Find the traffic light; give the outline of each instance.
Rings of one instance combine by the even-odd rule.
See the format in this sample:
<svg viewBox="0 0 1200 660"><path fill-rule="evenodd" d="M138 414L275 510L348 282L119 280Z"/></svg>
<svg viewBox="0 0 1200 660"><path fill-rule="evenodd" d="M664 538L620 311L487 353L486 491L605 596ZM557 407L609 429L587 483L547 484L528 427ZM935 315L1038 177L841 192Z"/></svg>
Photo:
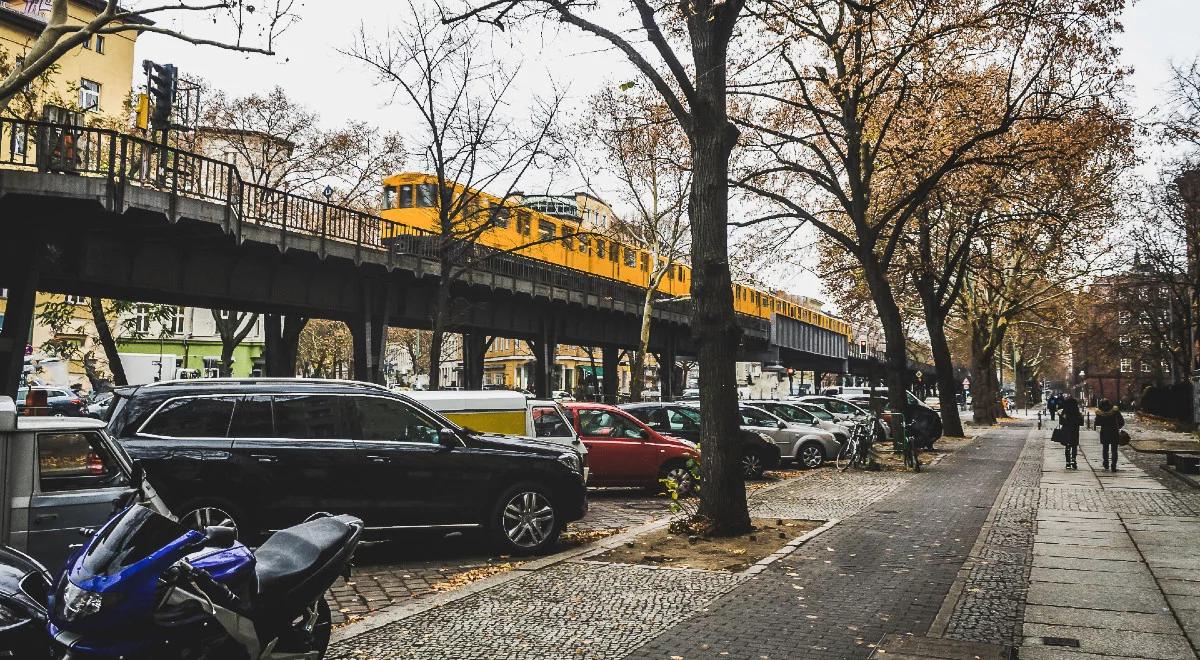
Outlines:
<svg viewBox="0 0 1200 660"><path fill-rule="evenodd" d="M176 95L178 80L178 70L173 64L158 64L147 60L143 63L147 79L147 92L150 98L153 108L151 119L156 128L165 128L169 126L172 110Z"/></svg>

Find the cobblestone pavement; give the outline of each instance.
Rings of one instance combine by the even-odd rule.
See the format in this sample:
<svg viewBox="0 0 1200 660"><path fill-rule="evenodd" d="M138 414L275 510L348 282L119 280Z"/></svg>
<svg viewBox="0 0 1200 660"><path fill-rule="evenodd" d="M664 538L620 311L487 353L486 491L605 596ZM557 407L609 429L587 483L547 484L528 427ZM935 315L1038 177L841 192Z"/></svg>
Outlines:
<svg viewBox="0 0 1200 660"><path fill-rule="evenodd" d="M330 658L618 658L698 610L746 577L725 573L570 561L524 576L335 645ZM768 491L755 491L749 498L756 515L817 519L850 515L890 495L916 475L905 473L839 472L830 468L804 472ZM591 500L603 511L597 520L637 522L645 505L601 492Z"/></svg>
<svg viewBox="0 0 1200 660"><path fill-rule="evenodd" d="M947 595L1023 445L1029 429L1028 425L992 430L921 475L908 475L897 488L758 575L735 588L698 613L634 650L630 658L841 658L866 657L886 632L925 634Z"/></svg>
<svg viewBox="0 0 1200 660"><path fill-rule="evenodd" d="M1044 438L1034 433L1024 447L992 513L992 518L983 538L976 546L959 596L945 626L943 637L1004 646L1020 645L1026 594L1031 568L1043 457Z"/></svg>
<svg viewBox="0 0 1200 660"><path fill-rule="evenodd" d="M492 554L483 539L478 533L448 537L416 537L364 547L358 553L350 581L339 579L327 593L335 625L347 622L387 607L402 604L434 593L458 576L468 572L485 573L512 560ZM667 498L649 495L643 490L617 489L598 489L589 493L590 510L585 518L570 525L569 530L624 529L645 523L669 513Z"/></svg>

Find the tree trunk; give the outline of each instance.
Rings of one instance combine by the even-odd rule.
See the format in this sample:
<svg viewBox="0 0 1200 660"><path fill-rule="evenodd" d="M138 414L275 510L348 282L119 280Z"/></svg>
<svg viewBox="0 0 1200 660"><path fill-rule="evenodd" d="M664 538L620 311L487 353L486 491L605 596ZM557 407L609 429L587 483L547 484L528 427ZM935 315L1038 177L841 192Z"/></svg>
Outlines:
<svg viewBox="0 0 1200 660"><path fill-rule="evenodd" d="M634 403L642 401L642 393L644 389L644 379L646 357L649 350L651 319L653 308L653 295L658 281L652 278L650 285L647 289L644 297L638 349L635 353L631 366L631 376L630 401ZM666 400L667 393L660 392L662 400Z"/></svg>
<svg viewBox="0 0 1200 660"><path fill-rule="evenodd" d="M90 297L90 304L92 319L97 331L97 337L104 351L114 386L124 386L128 384L127 378L116 343L104 313L102 299L97 297Z"/></svg>
<svg viewBox="0 0 1200 660"><path fill-rule="evenodd" d="M729 154L736 140L737 131L726 119L723 47L718 60L704 61L717 46L709 42L694 48L698 71L715 64L709 75L720 77L719 84L702 85L699 91L708 108L699 111L690 139L694 170L688 210L692 233L692 330L700 369L701 435L701 484L699 515L707 521L709 535L730 536L745 533L751 529L741 464L742 450L740 442L735 363L741 332L734 313L727 236ZM705 41L699 34L709 34L711 30L693 30L693 42Z"/></svg>
<svg viewBox="0 0 1200 660"><path fill-rule="evenodd" d="M995 344L989 341L989 333L981 326L987 322L982 319L977 319L970 324L971 338L971 385L973 419L975 423L983 425L995 424L997 420L998 396L999 392L995 374L994 364Z"/></svg>
<svg viewBox="0 0 1200 660"><path fill-rule="evenodd" d="M450 289L452 272L449 253L443 252L441 259L440 278L435 301L433 317L431 321L431 336L429 350L428 383L428 390L440 390L440 368L443 357L442 353L449 321L451 300Z"/></svg>
<svg viewBox="0 0 1200 660"><path fill-rule="evenodd" d="M895 299L891 284L882 268L877 264L873 256L869 255L860 261L864 264L864 275L878 314L885 340L885 359L889 406L892 410L904 412L907 407L906 391L908 386L907 379L908 360L906 343L900 311Z"/></svg>
<svg viewBox="0 0 1200 660"><path fill-rule="evenodd" d="M942 418L945 436L962 437L964 433L957 403L957 395L958 382L953 366L953 361L945 330L945 315L937 301L933 281L923 278L918 278L916 286L920 294L936 372L940 412Z"/></svg>

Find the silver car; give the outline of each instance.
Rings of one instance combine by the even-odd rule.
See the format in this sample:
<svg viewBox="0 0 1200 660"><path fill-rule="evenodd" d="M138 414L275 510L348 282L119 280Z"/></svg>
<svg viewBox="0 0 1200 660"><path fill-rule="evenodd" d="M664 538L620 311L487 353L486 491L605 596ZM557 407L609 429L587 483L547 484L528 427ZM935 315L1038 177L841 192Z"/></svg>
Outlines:
<svg viewBox="0 0 1200 660"><path fill-rule="evenodd" d="M849 439L850 429L845 425L837 423L831 415L823 410L820 415L806 409L799 404L774 400L743 400L743 403L765 410L791 424L815 427L833 434L839 442L844 443Z"/></svg>
<svg viewBox="0 0 1200 660"><path fill-rule="evenodd" d="M814 468L837 456L841 446L832 433L815 427L798 424L791 424L776 416L760 408L742 404L738 409L742 419L742 428L768 435L779 448L783 460L793 460L804 468Z"/></svg>

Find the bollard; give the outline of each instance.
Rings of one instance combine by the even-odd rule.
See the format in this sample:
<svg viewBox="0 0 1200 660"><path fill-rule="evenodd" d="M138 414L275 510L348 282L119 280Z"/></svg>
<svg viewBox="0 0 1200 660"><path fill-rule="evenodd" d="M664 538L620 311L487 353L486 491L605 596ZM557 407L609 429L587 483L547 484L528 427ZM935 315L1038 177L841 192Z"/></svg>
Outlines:
<svg viewBox="0 0 1200 660"><path fill-rule="evenodd" d="M1042 429L1042 411L1039 410L1037 413L1037 417L1038 421L1037 425L1037 429L1040 430Z"/></svg>
<svg viewBox="0 0 1200 660"><path fill-rule="evenodd" d="M1086 426L1089 430L1093 430L1093 425L1091 413L1090 414L1090 409L1091 408L1087 409L1085 414Z"/></svg>

